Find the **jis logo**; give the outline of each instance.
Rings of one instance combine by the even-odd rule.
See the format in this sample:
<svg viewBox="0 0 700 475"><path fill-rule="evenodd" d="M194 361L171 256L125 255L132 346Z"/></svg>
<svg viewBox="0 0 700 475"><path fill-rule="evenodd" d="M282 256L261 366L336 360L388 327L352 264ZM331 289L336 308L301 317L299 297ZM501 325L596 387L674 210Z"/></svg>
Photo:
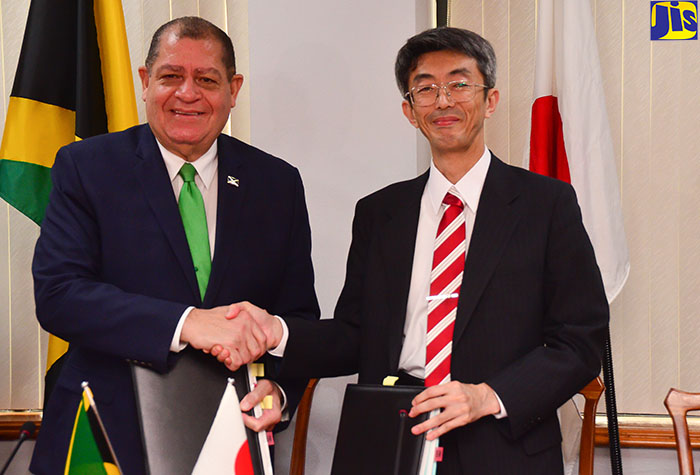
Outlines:
<svg viewBox="0 0 700 475"><path fill-rule="evenodd" d="M698 37L698 16L697 1L651 1L651 10L650 14L651 22L651 40L696 40Z"/></svg>

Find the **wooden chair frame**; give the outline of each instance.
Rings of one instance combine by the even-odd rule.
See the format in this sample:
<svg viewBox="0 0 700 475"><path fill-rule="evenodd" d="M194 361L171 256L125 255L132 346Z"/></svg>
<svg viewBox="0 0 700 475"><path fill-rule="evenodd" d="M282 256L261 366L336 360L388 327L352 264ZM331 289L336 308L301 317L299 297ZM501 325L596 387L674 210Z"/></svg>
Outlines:
<svg viewBox="0 0 700 475"><path fill-rule="evenodd" d="M600 376L593 380L578 392L585 398L581 438L580 443L579 466L579 475L592 475L594 466L595 421L597 405L605 387Z"/></svg>
<svg viewBox="0 0 700 475"><path fill-rule="evenodd" d="M318 379L310 379L307 385L307 387L299 404L297 411L295 429L290 464L290 475L304 475L307 438L310 415L314 391L319 381Z"/></svg>
<svg viewBox="0 0 700 475"><path fill-rule="evenodd" d="M663 402L671 418L673 423L679 467L679 471L680 475L694 475L694 465L687 420L686 417L688 411L700 409L700 393L691 393L671 388Z"/></svg>

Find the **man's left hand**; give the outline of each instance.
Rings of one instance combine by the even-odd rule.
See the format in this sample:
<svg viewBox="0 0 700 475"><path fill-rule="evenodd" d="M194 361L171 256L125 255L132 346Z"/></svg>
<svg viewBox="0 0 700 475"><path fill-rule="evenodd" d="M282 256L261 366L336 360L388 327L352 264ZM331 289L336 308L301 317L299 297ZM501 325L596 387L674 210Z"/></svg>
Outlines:
<svg viewBox="0 0 700 475"><path fill-rule="evenodd" d="M261 402L265 396L271 395L273 400L272 409L264 409L262 415L258 418L253 417L244 413L242 415L245 425L249 428L256 432L263 430L271 430L281 419L282 414L281 409L281 396L280 391L276 384L269 380L265 379L260 379L257 383L256 387L241 400L240 407L242 412L248 411Z"/></svg>
<svg viewBox="0 0 700 475"><path fill-rule="evenodd" d="M411 430L414 436L431 430L426 436L427 440L432 440L448 432L453 429L470 423L488 415L500 413L500 406L495 393L485 382L475 385L452 381L452 382L427 388L413 399L412 408L409 413L409 417L415 417L423 413L428 413L435 409L442 409L440 413L418 425L414 426Z"/></svg>

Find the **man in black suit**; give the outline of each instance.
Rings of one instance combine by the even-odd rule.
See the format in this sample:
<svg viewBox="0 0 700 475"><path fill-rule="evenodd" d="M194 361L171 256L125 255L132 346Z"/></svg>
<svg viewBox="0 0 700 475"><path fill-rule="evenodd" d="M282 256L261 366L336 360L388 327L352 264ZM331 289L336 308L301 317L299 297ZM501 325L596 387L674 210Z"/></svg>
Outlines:
<svg viewBox="0 0 700 475"><path fill-rule="evenodd" d="M43 328L71 343L68 357L45 411L31 466L32 473L63 472L83 381L89 381L106 430L124 473L137 474L145 471L129 361L166 372L185 345L208 352L217 343L233 355L232 367L259 357L268 345L262 331L249 316L226 321L227 304L247 299L291 320L318 318L319 310L313 286L309 225L301 179L297 170L283 161L221 133L244 79L235 72L234 50L228 35L202 18L185 17L166 23L154 34L145 67L139 69L148 124L78 142L60 149L52 171L53 189L33 261L37 314ZM264 379L241 403L251 407L268 394L273 396L273 407L258 420L247 416L246 423L256 430L279 422L282 396L277 386ZM290 408L299 400L306 381L294 380L284 383ZM198 228L187 227L183 201L187 199L198 214Z"/></svg>
<svg viewBox="0 0 700 475"><path fill-rule="evenodd" d="M489 42L473 32L454 28L438 28L413 36L400 51L396 62L396 76L403 98L403 114L429 140L433 157L429 171L413 180L392 184L357 203L345 283L332 320L309 322L270 318L266 313L247 304L237 306L231 314L236 316L242 310L254 315L284 358L281 373L290 376L334 376L359 372L360 383L381 383L386 375L399 375L398 384L429 385L413 402L411 417L439 408L439 414L412 428L413 434L427 433L427 439L439 438L445 454L438 473L513 474L553 474L563 472L557 408L599 373L603 342L609 316L601 278L571 185L504 164L485 147L483 125L498 105L499 93L495 86L496 57ZM443 306L448 317L432 327L432 311ZM453 267L458 270L436 289L432 286ZM433 385L429 380L441 366L449 370ZM447 327L450 335L434 350L432 346ZM449 215L455 219L443 229L442 221ZM446 251L441 247L455 238L455 245ZM226 351L215 348L215 353L225 361Z"/></svg>

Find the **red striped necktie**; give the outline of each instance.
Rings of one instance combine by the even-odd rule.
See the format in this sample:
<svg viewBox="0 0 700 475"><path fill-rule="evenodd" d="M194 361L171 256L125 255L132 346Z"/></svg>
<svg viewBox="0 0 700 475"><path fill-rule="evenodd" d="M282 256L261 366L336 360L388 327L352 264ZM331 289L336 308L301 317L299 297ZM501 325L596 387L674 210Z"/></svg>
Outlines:
<svg viewBox="0 0 700 475"><path fill-rule="evenodd" d="M449 382L453 331L464 268L466 247L465 242L465 224L464 203L449 190L443 201L443 214L439 224L434 249L433 265L431 273L430 294L428 298L428 313L426 347L425 386L431 386Z"/></svg>

